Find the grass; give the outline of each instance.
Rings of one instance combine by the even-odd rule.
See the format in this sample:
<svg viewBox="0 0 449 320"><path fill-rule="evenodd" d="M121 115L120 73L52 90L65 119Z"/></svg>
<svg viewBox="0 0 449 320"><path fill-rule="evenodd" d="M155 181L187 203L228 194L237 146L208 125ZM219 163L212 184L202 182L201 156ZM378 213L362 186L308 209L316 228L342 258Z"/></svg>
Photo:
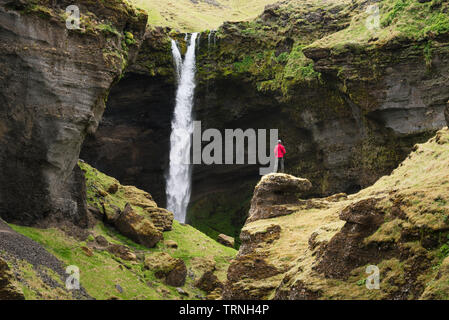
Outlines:
<svg viewBox="0 0 449 320"><path fill-rule="evenodd" d="M88 257L81 248L98 235L102 235L111 243L119 244L127 246L137 254L146 256L159 252L165 252L176 258L183 259L187 267L197 276L201 275L197 261L202 259L215 261L216 267L216 275L221 281L225 281L227 269L231 260L236 256L236 250L224 246L189 225L182 225L174 220L172 230L163 233L164 241L159 242L155 248L149 249L136 243L120 234L111 228L98 221L90 231L90 236L84 241L79 241L54 228L44 229L11 225L14 230L28 237L41 244L66 265L77 265L80 270L80 283L93 298L100 299L109 299L113 297L132 300L181 299L182 297L174 288L167 285L161 280L156 278L153 271L144 269L143 261L139 260L133 262L125 261L104 250L93 250L94 256ZM91 206L114 205L122 209L126 203L131 203L134 209L141 214L145 214L144 205L156 205L153 201L147 198L147 193L134 187L120 185L117 180L102 173L84 163L80 163L81 168L85 171L88 201ZM187 276L184 289L189 295L189 299L194 299L199 295L204 296L204 292L193 286L194 280ZM43 298L35 295L36 290L30 290L27 286L24 290L26 297L38 299ZM119 184L118 191L114 194L110 194L105 191L113 184ZM179 245L177 249L170 248L165 245L165 240L173 240ZM116 289L116 285L120 285L123 290L122 294ZM32 288L42 288L43 284L37 283ZM47 297L55 299L59 298L56 293ZM104 195L99 197L99 193Z"/></svg>
<svg viewBox="0 0 449 320"><path fill-rule="evenodd" d="M197 4L189 0L161 0L157 1L149 0L131 0L132 3L146 11L149 16L149 24L156 26L168 26L183 32L197 32L217 29L224 21L239 21L248 20L254 18L261 13L266 5L277 2L276 0L248 0L244 1L240 0L219 0L211 1L218 5L210 4L203 0L199 0Z"/></svg>
<svg viewBox="0 0 449 320"><path fill-rule="evenodd" d="M412 0L384 0L379 2L380 27L372 30L368 29L366 24L369 14L363 10L359 10L352 19L349 27L345 29L318 40L310 45L313 47L329 47L334 48L341 47L352 44L373 46L380 45L395 39L406 38L413 40L420 41L442 34L449 32L449 5L446 1L435 0L424 3Z"/></svg>

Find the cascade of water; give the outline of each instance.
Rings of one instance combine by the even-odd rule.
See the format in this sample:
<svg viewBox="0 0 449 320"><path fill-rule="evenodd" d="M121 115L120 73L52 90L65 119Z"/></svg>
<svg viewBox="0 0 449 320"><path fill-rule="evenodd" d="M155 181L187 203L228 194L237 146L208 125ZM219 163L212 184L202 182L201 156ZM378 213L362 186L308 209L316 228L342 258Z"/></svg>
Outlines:
<svg viewBox="0 0 449 320"><path fill-rule="evenodd" d="M192 112L195 84L195 76L196 66L195 49L197 33L191 35L187 51L183 62L178 46L175 41L172 41L172 50L175 66L178 76L178 86L176 94L176 103L172 123L172 130L170 138L170 161L169 172L166 185L167 205L167 209L173 212L177 221L185 223L187 208L190 199L191 187L191 170L190 159L191 137L193 130Z"/></svg>
<svg viewBox="0 0 449 320"><path fill-rule="evenodd" d="M213 30L210 30L209 34L208 35L208 49L209 51L212 41L213 40L214 44L216 43L215 36L215 32L217 31ZM213 36L213 39L212 38Z"/></svg>
<svg viewBox="0 0 449 320"><path fill-rule="evenodd" d="M197 51L200 49L200 45L201 37L202 33L198 33L197 40L197 45L196 43Z"/></svg>
<svg viewBox="0 0 449 320"><path fill-rule="evenodd" d="M176 75L177 77L177 81L179 82L181 75L182 61L182 57L176 41L172 39L171 41L172 53L173 58L175 66Z"/></svg>

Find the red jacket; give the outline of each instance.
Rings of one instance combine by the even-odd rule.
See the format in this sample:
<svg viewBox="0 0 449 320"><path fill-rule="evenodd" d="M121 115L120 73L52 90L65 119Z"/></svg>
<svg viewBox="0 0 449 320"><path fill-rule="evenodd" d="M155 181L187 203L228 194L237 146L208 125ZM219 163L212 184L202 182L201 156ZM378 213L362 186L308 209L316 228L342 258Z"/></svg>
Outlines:
<svg viewBox="0 0 449 320"><path fill-rule="evenodd" d="M274 150L275 154L277 157L278 158L283 158L286 153L286 151L283 145L279 143L275 148Z"/></svg>

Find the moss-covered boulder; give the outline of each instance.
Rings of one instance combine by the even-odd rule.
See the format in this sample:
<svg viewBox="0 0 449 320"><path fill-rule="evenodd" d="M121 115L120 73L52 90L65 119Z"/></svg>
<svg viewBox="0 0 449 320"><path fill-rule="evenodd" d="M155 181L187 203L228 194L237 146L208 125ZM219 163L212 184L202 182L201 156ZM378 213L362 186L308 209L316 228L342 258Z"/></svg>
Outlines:
<svg viewBox="0 0 449 320"><path fill-rule="evenodd" d="M152 255L145 257L145 267L153 271L158 278L165 278L166 283L171 286L180 287L184 285L186 279L187 273L187 269L185 264L183 260L178 258L173 258L167 253L160 253Z"/></svg>
<svg viewBox="0 0 449 320"><path fill-rule="evenodd" d="M114 225L119 232L136 242L150 248L154 247L163 237L162 232L158 230L150 220L144 217L139 215L132 209L131 205L127 204L122 212L118 216L116 220L114 221Z"/></svg>

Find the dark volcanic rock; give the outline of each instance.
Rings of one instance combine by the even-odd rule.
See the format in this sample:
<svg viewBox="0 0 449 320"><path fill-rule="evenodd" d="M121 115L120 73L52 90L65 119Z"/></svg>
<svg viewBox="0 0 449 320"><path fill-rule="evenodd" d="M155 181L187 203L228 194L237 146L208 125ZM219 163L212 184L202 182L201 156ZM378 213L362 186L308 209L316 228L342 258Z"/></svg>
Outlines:
<svg viewBox="0 0 449 320"><path fill-rule="evenodd" d="M95 133L87 137L80 156L87 162L101 171L120 180L123 185L132 185L150 192L156 201L161 207L165 207L165 179L164 174L168 168L171 125L171 119L175 103L175 92L176 88L168 38L163 29L156 29L147 33L136 63L129 68L123 79L112 88L108 99L107 106L101 124Z"/></svg>
<svg viewBox="0 0 449 320"><path fill-rule="evenodd" d="M104 109L104 103L111 85L120 76L127 59L121 45L124 30L133 33L137 43L129 47L128 58L134 57L146 25L146 15L127 8L125 4L112 1L95 2L84 0L76 2L83 14L91 13L82 28L95 26L100 19L108 20L121 36L101 32L93 27L93 31L68 30L65 25L64 12L70 1L52 1L53 5L32 6L29 2L2 0L0 4L0 99L0 206L0 216L9 221L25 224L31 224L49 215L58 214L79 225L86 225L86 208L79 189L81 182L77 171L73 172L84 137L89 132L95 131Z"/></svg>

